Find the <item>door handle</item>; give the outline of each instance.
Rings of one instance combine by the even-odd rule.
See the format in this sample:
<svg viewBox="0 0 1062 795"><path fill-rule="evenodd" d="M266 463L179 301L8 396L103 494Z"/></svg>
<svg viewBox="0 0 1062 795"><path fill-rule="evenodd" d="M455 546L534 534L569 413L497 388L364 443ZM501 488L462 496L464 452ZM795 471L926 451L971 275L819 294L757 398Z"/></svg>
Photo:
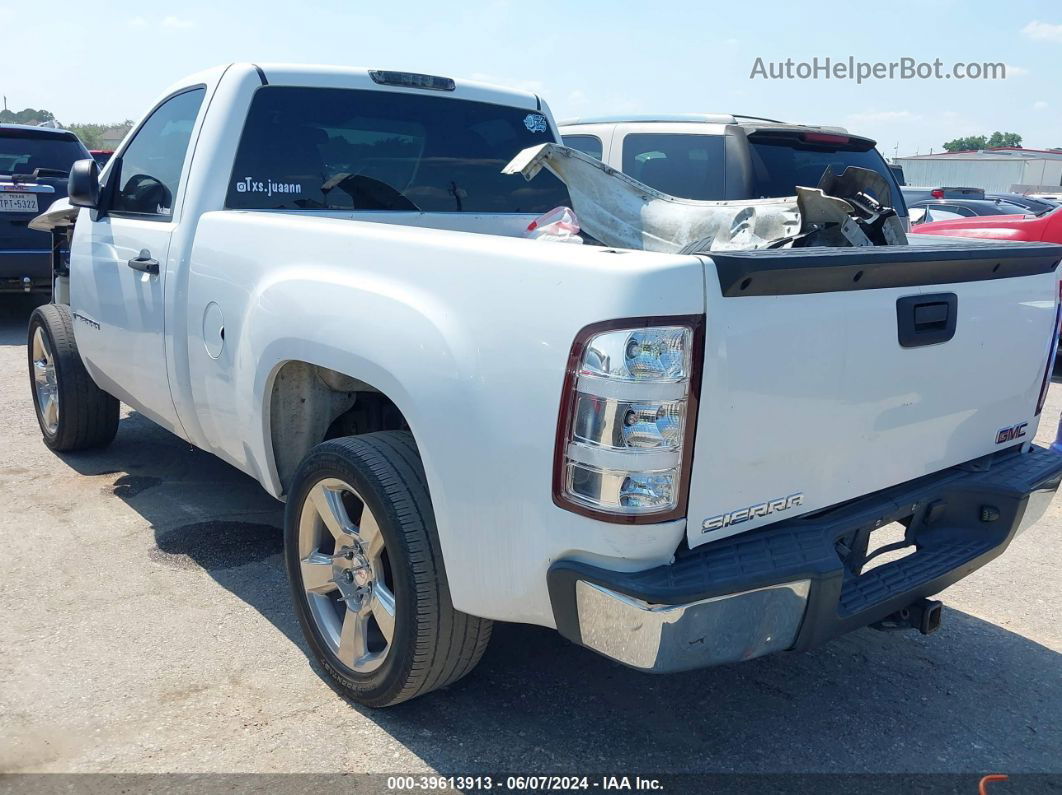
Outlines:
<svg viewBox="0 0 1062 795"><path fill-rule="evenodd" d="M922 332L947 328L946 327L949 316L949 304L943 301L914 305L914 327L917 332Z"/></svg>
<svg viewBox="0 0 1062 795"><path fill-rule="evenodd" d="M148 249L142 249L137 257L128 260L127 265L133 269L142 272L155 275L159 274L159 265L158 261L152 258Z"/></svg>

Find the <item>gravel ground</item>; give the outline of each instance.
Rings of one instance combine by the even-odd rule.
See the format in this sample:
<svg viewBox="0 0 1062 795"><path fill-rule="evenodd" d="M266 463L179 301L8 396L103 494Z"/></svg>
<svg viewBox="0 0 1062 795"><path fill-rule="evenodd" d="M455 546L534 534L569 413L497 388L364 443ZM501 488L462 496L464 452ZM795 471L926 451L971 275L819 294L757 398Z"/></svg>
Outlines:
<svg viewBox="0 0 1062 795"><path fill-rule="evenodd" d="M41 444L27 385L24 333L29 304L0 298L0 563L0 771L193 772L589 772L1058 772L1062 767L1062 544L1062 502L998 560L942 594L947 609L942 629L933 636L860 630L815 651L668 677L643 676L567 643L552 631L523 625L500 625L482 663L472 675L450 688L385 712L366 711L337 697L308 662L290 604L281 559L281 508L249 478L133 414L125 415L115 443L104 452L57 456ZM1062 386L1054 386L1039 441L1049 442L1062 404Z"/></svg>

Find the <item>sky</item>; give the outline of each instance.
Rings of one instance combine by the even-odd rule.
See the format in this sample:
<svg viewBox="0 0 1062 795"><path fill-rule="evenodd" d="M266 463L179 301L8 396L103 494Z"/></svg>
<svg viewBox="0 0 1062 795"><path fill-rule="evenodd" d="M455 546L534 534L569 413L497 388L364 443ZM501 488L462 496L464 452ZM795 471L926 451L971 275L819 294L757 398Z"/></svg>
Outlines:
<svg viewBox="0 0 1062 795"><path fill-rule="evenodd" d="M17 44L0 69L0 91L13 111L29 107L50 109L63 124L137 119L166 87L183 76L214 65L236 61L338 64L415 71L502 84L534 91L547 101L557 119L604 114L742 113L802 123L841 125L875 139L886 156L936 152L947 139L1002 130L1020 132L1029 148L1062 147L1062 4L1056 0L993 2L950 0L828 4L776 2L641 2L585 0L563 3L466 0L462 2L388 2L196 0L163 4L109 0L102 4L0 0L0 29ZM752 76L756 63L812 60L877 62L942 60L944 73L956 63L1005 63L1007 79L873 79L863 82L834 79L767 79Z"/></svg>

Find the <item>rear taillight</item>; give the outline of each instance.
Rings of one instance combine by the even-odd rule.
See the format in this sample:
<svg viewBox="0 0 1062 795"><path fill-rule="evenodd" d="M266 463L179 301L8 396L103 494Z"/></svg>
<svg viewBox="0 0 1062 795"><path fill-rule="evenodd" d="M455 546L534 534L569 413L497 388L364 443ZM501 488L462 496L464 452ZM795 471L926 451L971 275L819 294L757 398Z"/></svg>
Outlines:
<svg viewBox="0 0 1062 795"><path fill-rule="evenodd" d="M1062 331L1062 282L1060 282L1058 297L1056 303L1056 315L1051 339L1048 348L1048 355L1035 414L1039 416L1044 406L1051 381L1055 358L1058 348L1059 336Z"/></svg>
<svg viewBox="0 0 1062 795"><path fill-rule="evenodd" d="M931 197L935 199L944 199L944 190L939 188L931 190Z"/></svg>
<svg viewBox="0 0 1062 795"><path fill-rule="evenodd" d="M703 355L703 315L628 319L592 325L582 330L572 345L561 399L555 454L553 484L554 500L560 507L607 521L636 523L659 522L680 517L685 513Z"/></svg>

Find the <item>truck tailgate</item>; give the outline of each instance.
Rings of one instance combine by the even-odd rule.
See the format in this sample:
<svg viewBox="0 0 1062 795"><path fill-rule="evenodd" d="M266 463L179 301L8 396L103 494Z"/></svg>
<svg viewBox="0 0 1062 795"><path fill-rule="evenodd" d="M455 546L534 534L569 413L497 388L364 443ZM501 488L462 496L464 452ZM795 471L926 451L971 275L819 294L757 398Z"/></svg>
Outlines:
<svg viewBox="0 0 1062 795"><path fill-rule="evenodd" d="M1057 327L1059 246L1040 244L985 245L968 241L948 245L714 253L705 259L707 312L704 367L690 486L688 540L691 547L858 497L1032 439L1038 422L1037 404ZM1016 428L1012 437L997 442L1001 429Z"/></svg>

